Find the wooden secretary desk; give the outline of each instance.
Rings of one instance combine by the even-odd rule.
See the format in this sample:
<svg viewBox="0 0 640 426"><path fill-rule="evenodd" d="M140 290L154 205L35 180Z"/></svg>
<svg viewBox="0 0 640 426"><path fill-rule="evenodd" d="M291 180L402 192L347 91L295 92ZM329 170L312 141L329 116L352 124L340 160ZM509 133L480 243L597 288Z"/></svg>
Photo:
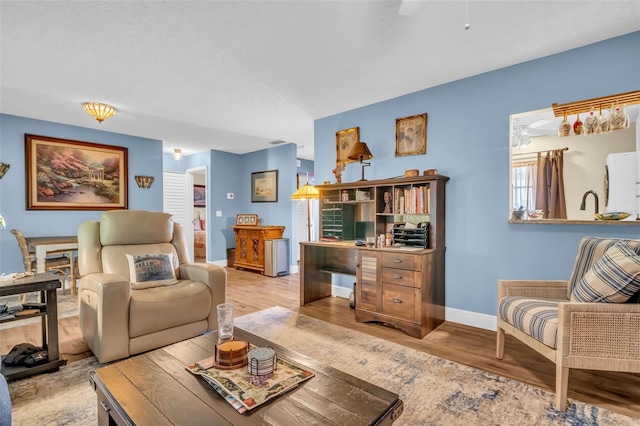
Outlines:
<svg viewBox="0 0 640 426"><path fill-rule="evenodd" d="M270 239L281 239L286 226L263 226L239 225L232 227L235 234L235 254L234 269L242 268L256 270L264 274L265 270L265 240Z"/></svg>

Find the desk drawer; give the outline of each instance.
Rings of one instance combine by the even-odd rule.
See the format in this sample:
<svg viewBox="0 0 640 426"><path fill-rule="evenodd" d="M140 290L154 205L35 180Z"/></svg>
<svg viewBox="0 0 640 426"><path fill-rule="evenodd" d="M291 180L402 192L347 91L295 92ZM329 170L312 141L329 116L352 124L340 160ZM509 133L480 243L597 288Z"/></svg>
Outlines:
<svg viewBox="0 0 640 426"><path fill-rule="evenodd" d="M421 290L416 288L384 283L383 290L382 313L396 318L418 323L420 322L420 312Z"/></svg>
<svg viewBox="0 0 640 426"><path fill-rule="evenodd" d="M420 288L422 281L421 276L421 272L417 271L389 268L385 267L382 271L382 279L384 283L387 283L411 287Z"/></svg>
<svg viewBox="0 0 640 426"><path fill-rule="evenodd" d="M420 271L420 256L406 253L399 253L396 252L392 253L383 253L382 267L402 269L409 270Z"/></svg>

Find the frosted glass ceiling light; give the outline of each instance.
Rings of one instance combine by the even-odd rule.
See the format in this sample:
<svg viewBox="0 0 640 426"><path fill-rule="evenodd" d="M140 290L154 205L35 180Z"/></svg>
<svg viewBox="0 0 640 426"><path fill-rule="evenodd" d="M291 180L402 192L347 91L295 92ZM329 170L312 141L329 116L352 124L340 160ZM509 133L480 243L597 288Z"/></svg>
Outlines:
<svg viewBox="0 0 640 426"><path fill-rule="evenodd" d="M106 119L114 116L117 112L115 108L111 106L106 104L90 102L85 102L87 103L83 103L83 107L86 112L93 117L100 123Z"/></svg>
<svg viewBox="0 0 640 426"><path fill-rule="evenodd" d="M180 149L174 149L174 153L173 155L175 160L178 161L182 159L182 150Z"/></svg>

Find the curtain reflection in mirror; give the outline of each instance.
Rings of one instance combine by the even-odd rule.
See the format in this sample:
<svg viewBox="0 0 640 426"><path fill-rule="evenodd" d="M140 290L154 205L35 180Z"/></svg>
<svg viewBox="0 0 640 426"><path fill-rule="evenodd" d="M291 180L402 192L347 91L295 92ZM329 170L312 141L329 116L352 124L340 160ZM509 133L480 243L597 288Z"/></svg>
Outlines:
<svg viewBox="0 0 640 426"><path fill-rule="evenodd" d="M521 207L530 212L537 210L542 210L542 218L555 219L567 219L564 185L563 166L564 157L563 153L566 149L560 149L537 153L536 161L521 161L513 163L512 171L513 193L513 209L517 211Z"/></svg>

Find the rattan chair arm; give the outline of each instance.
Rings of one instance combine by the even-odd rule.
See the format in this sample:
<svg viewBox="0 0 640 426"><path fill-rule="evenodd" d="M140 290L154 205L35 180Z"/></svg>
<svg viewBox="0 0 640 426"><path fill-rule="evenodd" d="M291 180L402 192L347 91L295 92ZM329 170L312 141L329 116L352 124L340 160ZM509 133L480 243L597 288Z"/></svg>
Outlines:
<svg viewBox="0 0 640 426"><path fill-rule="evenodd" d="M522 296L535 298L556 299L566 300L568 281L564 280L498 280L498 300L508 296Z"/></svg>
<svg viewBox="0 0 640 426"><path fill-rule="evenodd" d="M640 347L638 343L640 332L640 304L632 303L589 303L563 302L558 304L558 351L564 356L578 357L590 359L588 366L582 368L594 368L607 370L640 372L640 367L633 367L630 371L627 366L607 364L613 360L640 361ZM596 364L596 359L600 359L600 364Z"/></svg>

